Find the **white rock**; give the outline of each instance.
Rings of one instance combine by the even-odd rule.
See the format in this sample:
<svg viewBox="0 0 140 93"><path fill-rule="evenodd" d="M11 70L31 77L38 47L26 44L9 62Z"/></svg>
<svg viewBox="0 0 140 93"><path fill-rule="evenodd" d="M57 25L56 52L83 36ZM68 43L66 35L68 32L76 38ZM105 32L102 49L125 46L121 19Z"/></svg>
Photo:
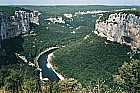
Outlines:
<svg viewBox="0 0 140 93"><path fill-rule="evenodd" d="M64 16L68 18L72 18L74 16L71 14L64 14Z"/></svg>

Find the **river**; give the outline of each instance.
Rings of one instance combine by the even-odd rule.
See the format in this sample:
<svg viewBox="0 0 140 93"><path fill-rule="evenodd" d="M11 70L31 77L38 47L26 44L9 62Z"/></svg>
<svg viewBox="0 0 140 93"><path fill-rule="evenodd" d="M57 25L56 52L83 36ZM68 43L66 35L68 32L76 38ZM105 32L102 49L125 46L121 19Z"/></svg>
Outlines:
<svg viewBox="0 0 140 93"><path fill-rule="evenodd" d="M52 47L40 53L38 57L37 58L38 67L41 69L41 73L40 73L42 77L41 76L42 79L47 78L52 81L64 80L64 77L58 73L56 72L51 63L52 61L53 55L54 57L53 52L58 49L58 47Z"/></svg>
<svg viewBox="0 0 140 93"><path fill-rule="evenodd" d="M28 60L24 57L26 56L21 56L21 55L16 53L16 56L23 60L26 64L31 65L29 66L37 67L37 68L40 72L40 79L43 80L48 80L55 81L64 80L64 78L61 74L57 73L53 67L52 63L52 59L54 55L53 54L54 51L60 48L58 47L53 47L49 48L42 52L37 56L35 60L36 64L36 65L30 62L28 62Z"/></svg>

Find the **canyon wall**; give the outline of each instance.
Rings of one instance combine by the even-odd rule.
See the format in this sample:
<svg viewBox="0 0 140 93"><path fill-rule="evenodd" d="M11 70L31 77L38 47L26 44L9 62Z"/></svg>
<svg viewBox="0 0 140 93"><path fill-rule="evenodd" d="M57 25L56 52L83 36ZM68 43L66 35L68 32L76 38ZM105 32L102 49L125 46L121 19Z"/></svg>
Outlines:
<svg viewBox="0 0 140 93"><path fill-rule="evenodd" d="M107 40L120 43L123 44L125 44L131 46L131 49L140 49L140 16L136 16L133 14L120 13L122 12L118 13L110 14L107 20L102 22L101 17L104 17L103 13L96 21L96 24L94 33L98 35L99 36L108 38L107 39Z"/></svg>
<svg viewBox="0 0 140 93"><path fill-rule="evenodd" d="M0 44L1 46L1 42L5 39L13 38L14 37L19 35L30 31L30 24L33 23L37 25L39 25L39 17L40 13L37 11L27 11L17 10L19 11L15 11L15 15L11 16L8 14L2 11L0 11Z"/></svg>

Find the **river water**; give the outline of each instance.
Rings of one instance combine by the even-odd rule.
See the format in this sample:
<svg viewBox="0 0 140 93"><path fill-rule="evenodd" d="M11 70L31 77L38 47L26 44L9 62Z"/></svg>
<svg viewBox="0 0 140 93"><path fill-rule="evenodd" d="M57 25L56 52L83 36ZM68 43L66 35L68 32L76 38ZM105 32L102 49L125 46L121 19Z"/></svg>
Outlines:
<svg viewBox="0 0 140 93"><path fill-rule="evenodd" d="M49 49L46 51L42 53L41 52L41 56L40 54L37 60L38 64L38 65L42 72L41 71L42 77L43 78L47 78L52 81L64 80L62 79L65 79L61 76L63 75L58 74L53 68L53 67L49 61L51 60L52 56L54 51L58 49L59 48L55 47L51 49Z"/></svg>

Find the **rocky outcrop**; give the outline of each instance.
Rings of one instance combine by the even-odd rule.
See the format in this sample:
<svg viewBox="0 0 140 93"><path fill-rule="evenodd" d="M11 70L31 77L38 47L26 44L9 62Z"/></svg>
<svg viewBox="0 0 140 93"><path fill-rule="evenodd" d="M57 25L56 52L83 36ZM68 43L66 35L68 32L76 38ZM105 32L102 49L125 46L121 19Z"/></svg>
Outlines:
<svg viewBox="0 0 140 93"><path fill-rule="evenodd" d="M5 39L13 38L14 37L19 35L23 33L25 33L29 31L30 31L30 24L32 23L38 25L39 25L39 17L40 13L37 11L24 11L18 10L20 11L15 11L15 15L11 16L10 15L5 13L6 12L0 12L0 44L1 46L1 42Z"/></svg>
<svg viewBox="0 0 140 93"><path fill-rule="evenodd" d="M104 15L100 16L96 21L96 24L94 33L98 35L98 36L105 37L108 39L106 40L117 42L123 44L125 44L131 46L132 49L140 49L140 16L136 16L133 14L120 13L122 12L118 13L110 14L107 20L102 22L101 17L104 17Z"/></svg>
<svg viewBox="0 0 140 93"><path fill-rule="evenodd" d="M59 17L51 17L47 19L46 20L52 23L57 24L55 23L60 23L65 24L65 22L61 16L57 16Z"/></svg>

